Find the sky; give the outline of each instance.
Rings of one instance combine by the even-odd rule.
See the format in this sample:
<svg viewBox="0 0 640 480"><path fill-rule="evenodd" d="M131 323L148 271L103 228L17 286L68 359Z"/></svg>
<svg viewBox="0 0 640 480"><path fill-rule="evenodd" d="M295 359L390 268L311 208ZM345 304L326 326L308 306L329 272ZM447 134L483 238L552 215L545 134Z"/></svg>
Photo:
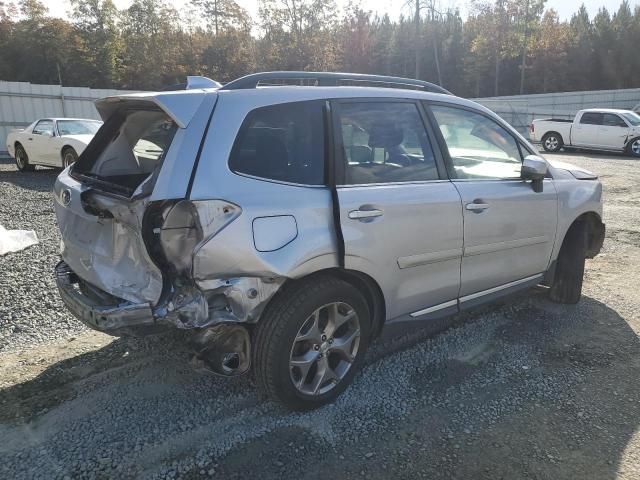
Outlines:
<svg viewBox="0 0 640 480"><path fill-rule="evenodd" d="M612 13L617 10L622 0L547 0L546 5L547 9L554 8L562 20L569 19L574 12L579 8L580 4L584 3L592 18L603 5ZM362 8L381 14L388 13L393 17L397 17L400 12L410 15L411 9L406 5L408 0L361 0ZM58 17L67 18L67 13L70 8L68 0L43 0L49 9L50 14ZM470 2L466 0L440 0L440 5L443 10L449 7L458 7L464 16L469 7ZM258 0L235 0L242 6L255 18L258 10ZM113 0L117 7L121 9L126 8L132 0ZM176 0L172 2L178 9L189 0ZM636 5L640 5L640 0L628 0L632 10ZM346 5L348 0L337 0L338 5Z"/></svg>

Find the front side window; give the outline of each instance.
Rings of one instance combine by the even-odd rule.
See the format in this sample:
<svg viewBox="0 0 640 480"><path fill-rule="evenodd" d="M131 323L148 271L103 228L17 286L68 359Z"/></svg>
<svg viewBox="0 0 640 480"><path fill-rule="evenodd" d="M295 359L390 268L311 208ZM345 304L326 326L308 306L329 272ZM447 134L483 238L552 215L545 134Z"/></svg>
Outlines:
<svg viewBox="0 0 640 480"><path fill-rule="evenodd" d="M40 135L46 135L53 136L53 120L42 120L38 122L34 128L32 133Z"/></svg>
<svg viewBox="0 0 640 480"><path fill-rule="evenodd" d="M603 125L603 114L595 112L587 112L582 115L580 122L581 124L596 125Z"/></svg>
<svg viewBox="0 0 640 480"><path fill-rule="evenodd" d="M346 184L352 185L436 180L438 176L434 154L423 123L416 105L412 103L400 102L357 102L340 104L340 124L344 148Z"/></svg>
<svg viewBox="0 0 640 480"><path fill-rule="evenodd" d="M451 177L461 179L517 179L521 178L522 157L516 140L509 132L496 122L482 114L459 108L438 105L431 108L446 143L451 161L449 170Z"/></svg>
<svg viewBox="0 0 640 480"><path fill-rule="evenodd" d="M619 116L615 114L605 113L603 117L603 125L606 126L622 127L626 127L625 123Z"/></svg>
<svg viewBox="0 0 640 480"><path fill-rule="evenodd" d="M279 181L309 185L324 185L324 150L323 101L311 101L281 104L255 109L248 114L242 125L233 147L229 161L229 167L233 172Z"/></svg>

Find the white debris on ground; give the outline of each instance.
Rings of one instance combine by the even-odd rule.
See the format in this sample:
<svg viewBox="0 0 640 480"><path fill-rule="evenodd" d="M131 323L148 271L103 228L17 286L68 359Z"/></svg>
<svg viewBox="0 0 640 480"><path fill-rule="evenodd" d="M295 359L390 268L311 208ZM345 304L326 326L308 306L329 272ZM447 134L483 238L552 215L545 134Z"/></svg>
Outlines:
<svg viewBox="0 0 640 480"><path fill-rule="evenodd" d="M0 255L4 255L8 253L17 252L39 243L35 231L31 230L7 230L4 226L0 225Z"/></svg>

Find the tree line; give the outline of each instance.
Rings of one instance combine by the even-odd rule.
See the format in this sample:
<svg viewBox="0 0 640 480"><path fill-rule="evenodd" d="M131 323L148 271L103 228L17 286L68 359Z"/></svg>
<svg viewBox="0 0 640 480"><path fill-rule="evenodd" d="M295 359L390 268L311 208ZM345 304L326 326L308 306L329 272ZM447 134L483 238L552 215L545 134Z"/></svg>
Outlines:
<svg viewBox="0 0 640 480"><path fill-rule="evenodd" d="M640 6L632 10L626 0L612 13L603 8L591 19L583 4L569 20L561 21L554 9L545 9L545 0L475 0L466 19L456 10L439 10L437 0L409 0L400 18L375 15L356 2L339 11L334 0L259 0L259 12L254 19L233 0L191 0L178 10L166 0L134 0L128 8L119 11L110 0L72 0L68 20L52 17L40 0L0 1L0 79L72 86L152 90L183 81L187 74L203 75L225 82L254 71L289 70L346 71L418 78L439 84L461 96L474 97L528 93L640 87L640 57L634 47L640 44Z"/></svg>

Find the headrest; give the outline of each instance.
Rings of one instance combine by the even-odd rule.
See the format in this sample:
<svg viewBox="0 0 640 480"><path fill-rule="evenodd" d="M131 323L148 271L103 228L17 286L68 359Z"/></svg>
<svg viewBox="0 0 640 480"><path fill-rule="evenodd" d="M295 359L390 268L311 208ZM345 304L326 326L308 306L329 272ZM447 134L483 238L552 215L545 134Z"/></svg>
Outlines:
<svg viewBox="0 0 640 480"><path fill-rule="evenodd" d="M369 139L368 143L371 148L388 148L397 146L401 144L403 140L403 131L390 122L380 122L373 125L369 131Z"/></svg>

